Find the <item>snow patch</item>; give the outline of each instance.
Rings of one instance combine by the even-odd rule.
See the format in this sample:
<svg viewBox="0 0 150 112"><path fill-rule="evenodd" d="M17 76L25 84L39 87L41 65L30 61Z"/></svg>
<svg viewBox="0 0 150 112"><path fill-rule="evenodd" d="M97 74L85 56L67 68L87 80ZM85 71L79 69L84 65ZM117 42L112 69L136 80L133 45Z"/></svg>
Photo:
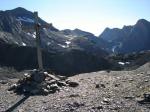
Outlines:
<svg viewBox="0 0 150 112"><path fill-rule="evenodd" d="M122 65L129 64L131 63L129 62L118 62L118 64Z"/></svg>
<svg viewBox="0 0 150 112"><path fill-rule="evenodd" d="M78 37L77 35L71 35L73 38Z"/></svg>
<svg viewBox="0 0 150 112"><path fill-rule="evenodd" d="M34 23L34 20L26 17L18 17L17 20L26 22L33 23Z"/></svg>
<svg viewBox="0 0 150 112"><path fill-rule="evenodd" d="M32 34L30 32L26 33L34 38L36 38L36 35L34 31Z"/></svg>
<svg viewBox="0 0 150 112"><path fill-rule="evenodd" d="M65 41L65 45L59 44L58 45L64 48L68 48L71 43L70 41Z"/></svg>
<svg viewBox="0 0 150 112"><path fill-rule="evenodd" d="M42 29L45 31L47 31L47 29L45 28Z"/></svg>
<svg viewBox="0 0 150 112"><path fill-rule="evenodd" d="M32 34L32 37L35 38L36 38L36 35Z"/></svg>
<svg viewBox="0 0 150 112"><path fill-rule="evenodd" d="M61 44L57 44L60 46L64 48L67 48L67 46Z"/></svg>
<svg viewBox="0 0 150 112"><path fill-rule="evenodd" d="M130 64L130 62L125 62L125 64Z"/></svg>
<svg viewBox="0 0 150 112"><path fill-rule="evenodd" d="M67 49L71 43L70 41L66 41L65 43L67 44L66 47Z"/></svg>
<svg viewBox="0 0 150 112"><path fill-rule="evenodd" d="M72 42L69 41L64 42L68 45Z"/></svg>
<svg viewBox="0 0 150 112"><path fill-rule="evenodd" d="M118 44L112 47L112 49L111 49L113 53L115 53L117 48L119 48L123 45L122 44L120 41Z"/></svg>
<svg viewBox="0 0 150 112"><path fill-rule="evenodd" d="M68 38L70 36L66 35L64 36Z"/></svg>
<svg viewBox="0 0 150 112"><path fill-rule="evenodd" d="M26 45L23 41L22 44L23 46L27 46Z"/></svg>
<svg viewBox="0 0 150 112"><path fill-rule="evenodd" d="M78 36L74 35L65 35L65 37L70 38L74 38Z"/></svg>
<svg viewBox="0 0 150 112"><path fill-rule="evenodd" d="M16 41L15 43L19 45L18 41L17 43Z"/></svg>
<svg viewBox="0 0 150 112"><path fill-rule="evenodd" d="M30 35L32 34L28 32L27 34Z"/></svg>
<svg viewBox="0 0 150 112"><path fill-rule="evenodd" d="M47 42L48 47L51 43L49 42Z"/></svg>
<svg viewBox="0 0 150 112"><path fill-rule="evenodd" d="M113 46L112 49L113 54L114 53L116 48L117 48L117 46Z"/></svg>
<svg viewBox="0 0 150 112"><path fill-rule="evenodd" d="M124 62L118 62L118 64L122 65L126 65L125 64Z"/></svg>

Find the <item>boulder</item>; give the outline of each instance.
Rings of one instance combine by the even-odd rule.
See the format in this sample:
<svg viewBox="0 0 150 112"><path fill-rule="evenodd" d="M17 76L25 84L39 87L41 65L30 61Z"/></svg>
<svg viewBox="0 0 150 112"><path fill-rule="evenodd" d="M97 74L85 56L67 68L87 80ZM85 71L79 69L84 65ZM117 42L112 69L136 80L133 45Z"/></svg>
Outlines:
<svg viewBox="0 0 150 112"><path fill-rule="evenodd" d="M66 84L68 84L68 86L73 87L77 87L79 84L77 82L73 82L73 81L68 80L67 79Z"/></svg>
<svg viewBox="0 0 150 112"><path fill-rule="evenodd" d="M150 93L144 93L143 95L145 100L150 101Z"/></svg>
<svg viewBox="0 0 150 112"><path fill-rule="evenodd" d="M8 90L9 91L16 89L18 85L17 84L13 84L13 86L12 84Z"/></svg>
<svg viewBox="0 0 150 112"><path fill-rule="evenodd" d="M61 81L57 81L57 85L61 87L63 86L67 86L67 84L66 83Z"/></svg>
<svg viewBox="0 0 150 112"><path fill-rule="evenodd" d="M50 84L50 89L54 91L60 90L59 89L59 88L57 84L52 84L51 86Z"/></svg>
<svg viewBox="0 0 150 112"><path fill-rule="evenodd" d="M95 88L100 88L99 84L96 84Z"/></svg>

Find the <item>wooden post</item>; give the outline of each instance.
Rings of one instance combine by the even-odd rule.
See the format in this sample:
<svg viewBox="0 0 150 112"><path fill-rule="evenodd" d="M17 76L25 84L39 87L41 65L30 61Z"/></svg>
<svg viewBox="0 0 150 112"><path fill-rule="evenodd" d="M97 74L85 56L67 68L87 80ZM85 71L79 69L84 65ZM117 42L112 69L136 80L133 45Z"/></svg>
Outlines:
<svg viewBox="0 0 150 112"><path fill-rule="evenodd" d="M43 70L43 66L42 57L41 45L40 32L40 25L38 21L38 12L34 12L35 19L35 23L36 35L36 42L37 50L37 54L38 64L39 70Z"/></svg>

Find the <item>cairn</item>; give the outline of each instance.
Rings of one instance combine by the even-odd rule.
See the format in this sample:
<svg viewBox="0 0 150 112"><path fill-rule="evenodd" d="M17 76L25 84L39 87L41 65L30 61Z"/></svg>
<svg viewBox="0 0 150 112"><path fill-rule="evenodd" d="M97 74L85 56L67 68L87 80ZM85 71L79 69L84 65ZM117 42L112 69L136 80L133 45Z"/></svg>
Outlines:
<svg viewBox="0 0 150 112"><path fill-rule="evenodd" d="M20 79L16 84L12 85L9 89L9 91L10 91L14 90L13 91L18 94L22 94L39 95L47 95L51 93L56 93L54 92L58 91L62 88L66 86L71 87L77 87L79 84L76 82L71 81L66 78L68 77L62 76L57 76L50 74L47 72L40 71L36 70L34 70L29 73L25 73L23 79Z"/></svg>

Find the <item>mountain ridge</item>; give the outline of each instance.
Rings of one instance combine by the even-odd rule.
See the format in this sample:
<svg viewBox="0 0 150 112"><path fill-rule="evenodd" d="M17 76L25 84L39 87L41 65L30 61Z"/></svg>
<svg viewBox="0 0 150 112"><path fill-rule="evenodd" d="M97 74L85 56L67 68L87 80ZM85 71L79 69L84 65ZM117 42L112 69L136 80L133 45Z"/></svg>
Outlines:
<svg viewBox="0 0 150 112"><path fill-rule="evenodd" d="M109 29L111 28L106 28L99 37L100 38L102 38L107 41L111 44L111 48L110 46L109 51L113 51L112 50L115 46L115 52L118 53L126 53L139 52L143 50L149 50L150 48L148 45L149 45L150 41L150 22L144 19L141 19L137 21L135 25L131 26L132 25L128 26L125 26L121 29L117 28ZM137 40L139 41L134 41ZM147 44L144 44L145 43Z"/></svg>

